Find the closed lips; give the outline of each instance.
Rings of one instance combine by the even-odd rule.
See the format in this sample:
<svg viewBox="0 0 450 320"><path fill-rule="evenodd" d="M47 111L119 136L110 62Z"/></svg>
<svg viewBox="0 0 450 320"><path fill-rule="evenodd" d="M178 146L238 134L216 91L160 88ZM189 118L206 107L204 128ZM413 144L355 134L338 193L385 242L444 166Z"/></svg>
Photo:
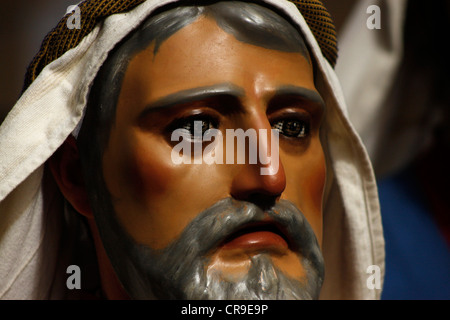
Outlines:
<svg viewBox="0 0 450 320"><path fill-rule="evenodd" d="M223 242L221 247L224 249L235 249L239 248L244 249L276 249L279 251L284 251L288 250L290 246L290 242L288 238L279 226L273 222L263 222L261 223L254 223L246 225L229 235Z"/></svg>

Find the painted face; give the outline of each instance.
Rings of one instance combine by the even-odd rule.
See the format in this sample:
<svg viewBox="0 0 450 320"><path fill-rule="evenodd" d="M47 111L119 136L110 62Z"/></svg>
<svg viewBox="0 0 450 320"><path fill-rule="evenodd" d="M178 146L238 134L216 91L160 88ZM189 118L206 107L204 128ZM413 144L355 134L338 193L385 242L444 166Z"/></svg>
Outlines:
<svg viewBox="0 0 450 320"><path fill-rule="evenodd" d="M318 251L322 237L322 197L326 173L325 159L319 136L319 130L324 106L314 85L313 68L308 58L299 53L286 53L240 42L217 26L210 18L202 17L177 32L163 43L154 55L153 44L132 58L125 74L118 102L116 116L103 157L103 175L119 223L133 241L157 255L165 252L181 239L188 244L194 236L202 246L200 251L202 272L229 282L245 280L255 264L255 257L262 257L295 283L305 284L308 274L301 252ZM195 121L201 124L202 132L213 128L221 131L226 141L226 130L267 130L276 129L279 134L277 166L260 162L239 164L235 163L173 163L173 149L180 142L170 139L174 130L181 129L185 139L191 139ZM298 218L308 220L303 230L291 221ZM275 148L270 142L273 136L265 144L258 140L258 147ZM204 152L212 152L208 146L213 142L205 142L200 146ZM260 168L271 170L272 174L262 175ZM208 226L199 226L199 220L209 222ZM186 252L173 250L172 253L183 256ZM173 267L173 261L167 259L168 267Z"/></svg>

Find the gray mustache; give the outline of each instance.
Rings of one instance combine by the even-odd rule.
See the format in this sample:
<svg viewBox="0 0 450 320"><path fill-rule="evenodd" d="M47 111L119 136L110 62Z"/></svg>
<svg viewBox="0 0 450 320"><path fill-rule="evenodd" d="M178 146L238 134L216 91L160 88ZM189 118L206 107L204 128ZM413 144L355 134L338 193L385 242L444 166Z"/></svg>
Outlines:
<svg viewBox="0 0 450 320"><path fill-rule="evenodd" d="M283 232L289 239L295 250L297 250L304 256L314 255L314 252L310 252L313 247L319 247L315 234L302 212L290 201L282 200L269 209L265 210L252 203L243 201L239 201L232 198L227 198L218 202L209 208L200 213L186 228L179 238L185 245L189 243L201 254L206 254L218 246L226 238L237 231L248 225L256 224L269 221L278 225ZM193 240L200 237L201 242L193 241Z"/></svg>

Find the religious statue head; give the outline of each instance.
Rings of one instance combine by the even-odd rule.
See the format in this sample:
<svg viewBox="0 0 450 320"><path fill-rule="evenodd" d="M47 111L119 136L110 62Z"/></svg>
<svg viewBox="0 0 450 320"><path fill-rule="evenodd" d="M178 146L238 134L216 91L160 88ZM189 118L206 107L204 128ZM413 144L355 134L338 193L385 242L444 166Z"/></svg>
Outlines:
<svg viewBox="0 0 450 320"><path fill-rule="evenodd" d="M314 66L302 35L285 17L273 9L254 3L221 1L211 4L171 6L151 15L112 51L103 65L92 87L85 117L77 142L59 151L71 157L78 150L86 189L59 182L62 192L75 209L89 219L92 232L98 235L97 249L104 247L115 273L128 294L135 298L240 299L309 299L318 297L324 276L324 267L320 247L322 232L322 199L326 174L325 158L320 139L320 129L325 105L314 84ZM55 161L52 167L58 181L69 181L74 172L72 161ZM186 148L178 153L184 161L174 164L174 148L182 143ZM218 135L206 139L213 128ZM196 148L202 152L200 158L193 153ZM101 261L100 268L106 268L109 263ZM205 162L212 153L215 161ZM175 142L173 132L180 133Z"/></svg>
<svg viewBox="0 0 450 320"><path fill-rule="evenodd" d="M102 48L110 46L100 29L94 29L78 46L101 62L97 71L86 55L79 55L87 67L70 73L88 84L87 96L72 88L71 98L81 101L82 120L45 164L63 197L68 211L85 221L95 246L103 298L115 299L319 299L325 278L324 239L325 200L338 189L334 176L341 177L343 172L333 172L330 156L328 136L332 126L325 126L326 116L339 123L336 137L349 128L340 117L335 96L329 94L331 86L324 85L334 55L321 45L322 54L314 37L322 44L331 38L324 30L312 34L298 13L289 13L297 7L286 1L178 1L156 6L152 1L140 1L154 9L133 10L138 22L105 53L88 48L94 42ZM113 16L102 27L108 30L120 30L122 20L131 25L129 14L125 13L112 24ZM315 17L322 10L319 0L313 4L294 1L312 9L303 13ZM345 206L341 205L335 211L338 218ZM61 59L76 53L69 50ZM58 68L57 60L48 67ZM319 25L324 18L316 17ZM60 68L71 68L66 63ZM347 149L345 142L339 148Z"/></svg>

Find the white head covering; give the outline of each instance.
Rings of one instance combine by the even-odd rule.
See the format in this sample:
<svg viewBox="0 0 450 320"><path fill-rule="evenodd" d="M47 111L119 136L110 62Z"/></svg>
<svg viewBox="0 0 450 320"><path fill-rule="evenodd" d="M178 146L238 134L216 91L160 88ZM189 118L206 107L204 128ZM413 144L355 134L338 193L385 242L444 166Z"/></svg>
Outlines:
<svg viewBox="0 0 450 320"><path fill-rule="evenodd" d="M45 67L36 79L23 94L0 128L0 299L41 299L66 297L67 262L73 253L68 232L73 222L65 220L62 198L50 176L44 173L44 164L79 124L85 108L90 86L110 50L157 8L177 0L148 0L129 12L110 16L102 22L77 46ZM301 29L318 67L316 85L326 104L326 116L323 129L328 145L323 146L327 150L329 167L332 172L324 198L324 228L323 251L325 259L325 282L321 295L322 299L379 299L381 291L368 288L368 267L374 265L380 267L382 284L384 273L384 244L376 185L369 159L361 142L348 120L342 93L333 69L323 56L317 42L296 6L290 2L282 0L263 0L287 14Z"/></svg>
<svg viewBox="0 0 450 320"><path fill-rule="evenodd" d="M424 134L424 130L419 130L415 127L409 132L401 133L401 141L391 134L387 137L386 132L392 130L392 119L400 112L406 112L401 107L405 102L399 101L398 94L392 90L399 80L398 75L403 57L404 47L404 29L408 0L391 1L387 0L361 0L356 4L344 25L339 37L340 58L335 69L342 87L349 112L350 119L363 141L378 173L388 174L401 167L416 155L420 148L418 144ZM370 15L366 13L371 4L380 7L382 16L380 29L372 29L366 28L366 21ZM386 157L387 152L386 146L395 150L395 156ZM408 112L412 112L412 106L408 104Z"/></svg>

